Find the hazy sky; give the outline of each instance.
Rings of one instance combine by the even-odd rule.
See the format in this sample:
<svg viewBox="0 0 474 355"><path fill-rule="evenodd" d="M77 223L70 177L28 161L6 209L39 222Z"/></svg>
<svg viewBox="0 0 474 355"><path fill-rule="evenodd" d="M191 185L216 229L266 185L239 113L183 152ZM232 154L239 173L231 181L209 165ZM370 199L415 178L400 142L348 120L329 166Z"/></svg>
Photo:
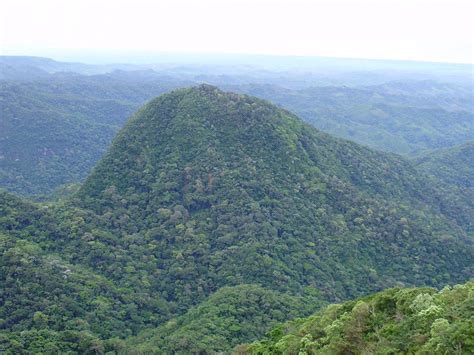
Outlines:
<svg viewBox="0 0 474 355"><path fill-rule="evenodd" d="M422 60L473 63L474 16L473 0L325 0L153 0L0 0L0 41L2 54L42 54L44 48L69 49L133 50L183 52L252 53L341 57Z"/></svg>

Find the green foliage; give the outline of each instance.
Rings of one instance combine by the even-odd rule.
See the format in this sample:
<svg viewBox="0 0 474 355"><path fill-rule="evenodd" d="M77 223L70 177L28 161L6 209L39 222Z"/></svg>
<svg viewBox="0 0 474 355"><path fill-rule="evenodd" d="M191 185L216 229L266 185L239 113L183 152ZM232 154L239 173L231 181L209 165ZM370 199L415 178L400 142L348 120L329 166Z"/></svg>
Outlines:
<svg viewBox="0 0 474 355"><path fill-rule="evenodd" d="M464 144L448 149L434 151L420 156L414 159L417 168L422 172L432 176L442 182L442 188L446 196L450 196L450 199L460 201L465 205L474 206L474 142L469 142ZM467 230L474 231L474 219L468 215L464 222Z"/></svg>
<svg viewBox="0 0 474 355"><path fill-rule="evenodd" d="M472 93L472 88L431 81L403 81L374 86L340 87L333 86L305 88L293 90L274 85L263 84L259 85L229 86L236 90L269 100L290 110L319 129L339 137L346 138L379 150L410 155L429 150L451 147L474 139Z"/></svg>
<svg viewBox="0 0 474 355"><path fill-rule="evenodd" d="M158 324L163 321L163 314L166 310L163 304L134 288L119 287L96 272L74 262L74 255L66 255L52 251L55 245L68 239L68 235L60 229L45 206L41 207L24 202L5 193L0 193L0 264L0 330L21 331L33 329L67 330L87 331L102 337L127 336L134 334L145 325Z"/></svg>
<svg viewBox="0 0 474 355"><path fill-rule="evenodd" d="M306 125L294 116L265 102L245 96L224 93L209 85L197 88L179 90L154 100L139 112L119 134L108 153L96 167L79 192L77 204L97 215L101 228L113 230L120 249L127 249L128 240L137 240L139 255L158 261L160 271L159 285L151 282L156 289L165 290L168 301L188 305L222 286L244 283L258 283L277 290L299 292L302 287L311 286L321 290L328 299L352 297L398 283L442 285L457 276L461 282L470 275L472 244L456 224L472 216L472 208L451 203L406 161L398 157L374 152L352 143L332 138ZM449 248L464 257L450 258ZM140 244L152 245L144 249Z"/></svg>
<svg viewBox="0 0 474 355"><path fill-rule="evenodd" d="M70 73L47 74L48 72L75 71L82 73L105 72L111 68L60 63L42 58L10 58L2 57L0 63L16 66L19 71L41 71L37 79L33 72L25 81L0 81L0 186L23 195L49 195L59 186L83 181L96 163L107 150L113 138L129 116L148 100L173 88L200 82L214 82L221 86L267 99L292 111L319 129L381 150L406 154L413 154L432 149L445 148L474 139L472 93L469 87L430 81L406 81L375 86L351 88L338 86L322 87L310 87L326 82L327 78L313 78L292 72L290 77L281 77L281 73L267 73L271 77L249 76L243 73L232 76L199 75L199 69L195 68L183 72L170 70L159 74L153 71L114 72L106 74L88 76ZM330 80L327 85L341 84L340 80ZM366 79L359 78L355 84L362 85ZM241 84L247 82L264 82L265 84ZM296 85L297 89L282 88L289 85ZM3 66L2 74L10 71Z"/></svg>
<svg viewBox="0 0 474 355"><path fill-rule="evenodd" d="M261 336L274 323L311 312L326 302L343 300L398 285L443 285L450 282L463 282L472 276L473 244L468 234L474 211L469 203L454 198L403 158L374 151L317 131L290 113L259 99L220 91L206 84L195 88L177 90L151 101L124 126L108 151L73 197L49 203L32 203L0 192L1 273L0 308L2 338L12 352L39 352L54 346L61 351L100 353L127 346L126 351L220 351ZM420 320L426 326L442 313L437 307L428 307ZM354 320L362 325L369 307L362 303L355 307ZM361 344L361 332L355 332L350 343L343 345L350 349ZM345 332L343 324L335 323L329 331L336 338ZM438 323L433 331L436 338L444 334L445 323ZM428 297L417 300L420 305L431 302ZM129 345L114 338L129 338ZM399 305L409 310L412 302Z"/></svg>
<svg viewBox="0 0 474 355"><path fill-rule="evenodd" d="M463 188L474 189L474 141L473 141L448 149L435 151L416 158L416 165L422 170L434 176L447 183Z"/></svg>
<svg viewBox="0 0 474 355"><path fill-rule="evenodd" d="M0 186L14 192L27 195L49 194L60 185L82 181L105 152L116 133L130 115L148 99L179 85L179 79L170 83L165 79L148 83L138 78L130 80L122 77L118 73L113 76L95 76L61 75L43 80L28 82L0 82Z"/></svg>
<svg viewBox="0 0 474 355"><path fill-rule="evenodd" d="M114 354L125 353L132 349L128 348L123 340L116 338L106 340L102 340L88 331L77 331L73 330L57 331L49 329L33 330L11 333L0 333L0 347L2 350L2 354L10 355L19 354L89 354L87 355L110 353Z"/></svg>
<svg viewBox="0 0 474 355"><path fill-rule="evenodd" d="M232 287L224 287L220 289L205 301L176 319L172 319L162 326L156 329L142 333L138 338L129 340L128 343L143 353L148 353L153 350L163 353L215 353L221 351L230 351L233 346L263 335L271 325L296 315L307 314L309 310L319 306L308 302L302 296L292 296L264 289L256 285L240 285Z"/></svg>
<svg viewBox="0 0 474 355"><path fill-rule="evenodd" d="M447 286L438 292L432 289L390 289L361 299L327 307L308 318L289 322L280 326L269 332L263 340L238 347L239 354L391 354L395 353L426 354L466 354L474 352L474 317L473 313L474 301L474 281L452 287Z"/></svg>

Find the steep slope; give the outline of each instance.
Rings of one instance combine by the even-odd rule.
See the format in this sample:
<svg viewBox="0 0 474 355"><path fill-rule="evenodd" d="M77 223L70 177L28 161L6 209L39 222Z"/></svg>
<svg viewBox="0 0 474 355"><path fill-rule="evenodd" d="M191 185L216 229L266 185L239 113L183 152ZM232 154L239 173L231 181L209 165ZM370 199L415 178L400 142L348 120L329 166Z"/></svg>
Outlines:
<svg viewBox="0 0 474 355"><path fill-rule="evenodd" d="M159 328L145 331L139 337L128 339L127 343L130 348L142 353L149 353L153 350L157 353L185 353L189 354L227 352L234 346L241 343L247 339L254 339L265 334L271 326L276 324L282 319L288 319L294 315L298 316L323 304L312 304L303 296L292 296L265 289L257 285L239 285L231 287L224 287L218 290L205 301L190 310L183 315L169 321Z"/></svg>
<svg viewBox="0 0 474 355"><path fill-rule="evenodd" d="M263 336L270 326L286 320L291 316L306 315L318 307L317 299L306 294L297 296L264 289L256 285L244 285L220 289L197 308L180 317L172 318L176 311L154 290L144 289L141 282L126 274L126 285L119 286L116 282L101 275L101 267L93 270L79 263L75 254L80 254L79 250L67 252L63 248L74 231L81 228L79 219L87 217L78 210L82 217L73 216L74 211L60 205L62 216L50 212L51 205L41 205L29 202L0 191L0 308L0 347L6 354L29 353L90 353L99 354L110 351L125 351L129 353L139 345L147 354L152 349L229 349L234 345ZM98 258L93 235L86 233L81 237L86 243L91 257ZM129 340L129 346L118 338L127 338L144 329L149 332ZM229 331L214 335L215 325L230 326ZM133 266L139 269L142 265L137 262ZM152 274L153 270L140 270Z"/></svg>
<svg viewBox="0 0 474 355"><path fill-rule="evenodd" d="M82 181L105 152L113 138L129 116L139 108L144 102L152 97L179 86L179 81L170 81L165 78L154 76L155 80L151 82L140 77L138 72L130 76L125 73L117 72L113 74L86 77L73 74L64 74L51 76L46 80L31 82L0 82L0 186L10 191L24 195L49 194L61 185Z"/></svg>
<svg viewBox="0 0 474 355"><path fill-rule="evenodd" d="M463 188L474 188L474 141L473 141L448 149L435 151L424 155L416 159L417 167L429 174L435 176L446 183Z"/></svg>
<svg viewBox="0 0 474 355"><path fill-rule="evenodd" d="M205 85L194 88L177 90L151 101L129 121L74 198L67 202L43 205L25 203L7 194L2 195L2 246L9 257L2 260L6 287L2 291L6 307L2 308L2 338L14 349L30 349L39 353L54 346L63 351L86 349L113 351L125 345L120 340L106 338L141 334L130 343L184 352L194 349L225 350L238 343L251 341L262 335L269 325L297 314L306 315L328 300L337 301L395 285L442 285L465 280L472 276L474 252L465 220L472 220L472 208L446 195L407 161L399 157L375 152L353 143L333 138L307 125L290 113L259 99L223 92L212 86ZM228 331L213 333L214 323L226 328L232 322ZM14 266L21 261L20 277ZM30 300L26 293L34 291L36 296ZM68 290L65 301L61 290ZM24 263L20 255L28 255Z"/></svg>
<svg viewBox="0 0 474 355"><path fill-rule="evenodd" d="M223 286L244 283L257 283L273 289L298 292L305 286L317 287L329 299L353 296L401 282L408 284L440 284L452 280L463 280L471 274L472 242L463 238L461 214L470 217L473 211L449 203L407 162L397 157L374 152L352 143L335 139L308 126L289 113L258 99L223 92L205 85L197 88L176 91L152 101L133 118L119 134L109 151L86 181L78 195L80 206L98 213L103 228L113 230L120 248L128 248L123 241L138 235L144 257L155 257L160 277L150 281L153 288L166 289L165 298L183 307ZM459 257L451 257L447 249L454 251Z"/></svg>
<svg viewBox="0 0 474 355"><path fill-rule="evenodd" d="M273 85L255 85L228 86L231 90L235 90L269 100L295 113L319 129L342 138L346 138L379 150L410 155L428 150L446 148L474 139L474 113L472 87L424 81L392 83L378 86L354 87L317 87L292 90Z"/></svg>
<svg viewBox="0 0 474 355"><path fill-rule="evenodd" d="M444 191L444 195L449 196L451 201L458 201L456 203L472 207L474 203L474 142L470 142L448 149L436 150L413 159L417 169L424 174L429 175L440 182L440 188ZM474 236L474 220L471 216L467 216L464 221L465 228L470 234Z"/></svg>
<svg viewBox="0 0 474 355"><path fill-rule="evenodd" d="M38 58L0 58L0 70L7 64L19 70L26 70L28 62L55 74L44 73L45 77L32 77L25 81L0 81L0 186L10 191L24 195L51 194L60 185L81 182L108 148L113 137L129 116L148 100L171 89L202 82L211 82L223 87L267 99L295 113L319 129L381 150L407 154L450 146L474 139L472 87L431 81L387 83L383 85L357 88L340 87L307 87L324 84L321 78L292 72L283 74L278 72L241 69L199 67L159 68L159 73L152 70L118 70L102 75L87 76L61 70L74 70L74 64L59 63Z"/></svg>
<svg viewBox="0 0 474 355"><path fill-rule="evenodd" d="M55 332L65 330L85 332L94 334L103 338L131 335L143 327L144 323L151 324L159 322L165 311L165 304L149 295L132 288L121 288L95 271L74 262L74 256L56 252L58 246L67 242L69 229L74 227L74 222L58 221L50 212L48 206L40 206L17 198L0 190L0 279L0 333L18 332L34 329L47 329ZM140 308L140 318L136 315Z"/></svg>
<svg viewBox="0 0 474 355"><path fill-rule="evenodd" d="M436 354L470 354L474 352L473 308L474 304L474 281L452 287L447 286L440 291L425 288L405 289L391 289L354 301L331 305L308 318L295 320L274 328L263 341L237 347L234 353L243 354L359 354L405 353Z"/></svg>

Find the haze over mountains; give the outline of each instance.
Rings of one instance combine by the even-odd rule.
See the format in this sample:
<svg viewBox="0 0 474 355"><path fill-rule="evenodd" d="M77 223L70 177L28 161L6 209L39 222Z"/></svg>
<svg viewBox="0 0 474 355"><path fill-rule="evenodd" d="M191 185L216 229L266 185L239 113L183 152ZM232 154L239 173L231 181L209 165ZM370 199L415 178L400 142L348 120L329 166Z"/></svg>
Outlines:
<svg viewBox="0 0 474 355"><path fill-rule="evenodd" d="M242 353L297 353L305 349L339 352L416 351L435 349L470 351L469 329L474 253L474 202L472 186L474 123L472 88L464 79L465 66L448 66L442 81L425 71L410 80L393 82L394 72L375 67L368 76L365 64L348 73L343 70L302 72L243 67L217 73L196 66L156 68L67 64L39 58L2 58L0 89L0 186L9 191L0 191L0 346L8 353L215 353L236 351ZM276 326L282 322L312 314L329 303L338 303L392 287L430 286L439 288L456 283L467 283L438 294L432 289L393 289L361 300L330 306L308 319ZM408 77L416 63L407 70L401 62L399 78ZM39 202L32 202L19 195L35 197Z"/></svg>
<svg viewBox="0 0 474 355"><path fill-rule="evenodd" d="M474 140L472 83L463 79L472 74L468 65L429 64L367 61L320 60L310 65L311 61L306 60L306 70L294 69L298 61L282 64L275 69L265 69L249 66L224 66L215 67L192 65L93 65L63 63L44 58L28 57L1 57L0 71L4 80L0 81L1 115L0 128L0 185L24 195L34 195L50 193L59 186L82 181L105 151L118 130L129 116L148 100L171 89L205 82L220 86L227 90L251 94L271 101L298 114L303 119L326 132L364 144L379 150L411 155L435 149L446 148ZM439 73L458 73L444 76L438 81ZM29 73L33 71L42 72L38 77Z"/></svg>

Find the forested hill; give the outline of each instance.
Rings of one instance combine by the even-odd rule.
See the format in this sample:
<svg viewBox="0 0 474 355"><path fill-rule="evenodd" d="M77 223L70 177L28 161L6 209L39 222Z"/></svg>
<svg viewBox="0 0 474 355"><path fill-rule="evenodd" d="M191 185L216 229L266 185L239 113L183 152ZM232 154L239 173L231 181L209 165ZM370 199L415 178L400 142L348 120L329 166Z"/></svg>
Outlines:
<svg viewBox="0 0 474 355"><path fill-rule="evenodd" d="M95 164L106 151L114 136L132 114L149 99L184 84L184 82L154 76L154 81L144 80L137 72L130 76L125 72L114 72L113 74L97 76L82 76L75 74L59 74L31 82L16 82L0 81L0 186L12 192L24 195L50 194L61 185L82 182Z"/></svg>
<svg viewBox="0 0 474 355"><path fill-rule="evenodd" d="M0 57L0 71L7 75L0 79L0 186L20 195L50 198L61 185L83 182L93 167L106 151L115 135L129 117L147 101L173 89L206 82L234 91L249 94L268 100L289 110L317 128L333 135L351 140L379 150L417 156L423 151L448 148L474 139L474 115L472 87L466 84L441 82L433 80L389 82L394 77L381 75L380 80L385 84L368 86L366 80L371 75L356 73L349 88L329 74L329 78L298 72L260 71L254 68L204 67L149 67L115 65L107 66L93 66L77 63L62 63L42 58ZM39 71L42 75L36 75L30 71Z"/></svg>
<svg viewBox="0 0 474 355"><path fill-rule="evenodd" d="M381 85L350 87L336 87L332 86L303 88L294 90L277 85L256 84L233 86L227 84L227 88L269 100L295 113L315 127L333 135L355 141L375 149L407 155L412 155L424 151L451 147L474 139L474 100L472 87L452 85L430 81L411 82L392 82Z"/></svg>
<svg viewBox="0 0 474 355"><path fill-rule="evenodd" d="M474 140L461 145L451 148L428 153L416 158L416 163L419 168L447 183L461 187L474 189ZM473 123L473 131L474 129L474 121Z"/></svg>
<svg viewBox="0 0 474 355"><path fill-rule="evenodd" d="M448 286L439 291L425 288L405 289L392 289L354 301L331 305L310 317L305 319L299 319L276 327L268 333L266 338L250 345L243 345L235 348L235 353L242 354L373 354L397 353L436 354L474 354L474 330L473 326L474 282L452 287Z"/></svg>
<svg viewBox="0 0 474 355"><path fill-rule="evenodd" d="M443 186L444 191L458 201L464 201L464 203L472 206L474 199L474 142L469 142L464 144L447 149L438 150L425 154L413 159L417 169L423 173L432 176L438 180ZM466 223L470 225L469 230L474 231L474 220L470 216Z"/></svg>
<svg viewBox="0 0 474 355"><path fill-rule="evenodd" d="M78 194L79 205L99 215L103 227L123 236L116 243L123 243L125 236L141 234L159 250L160 282L167 285L167 297L180 305L199 298L182 295L204 295L221 286L239 283L258 283L271 288L295 291L309 285L317 287L330 300L354 295L399 283L443 284L439 266L446 265L447 279L468 277L471 263L465 259L448 257L445 243L451 243L460 253L471 252L470 242L463 239L464 222L472 216L472 206L461 206L448 200L407 162L398 157L374 152L349 142L335 139L310 127L291 114L268 103L254 98L223 92L214 87L205 85L196 88L179 90L153 100L136 115L117 136L111 148L86 181Z"/></svg>
<svg viewBox="0 0 474 355"><path fill-rule="evenodd" d="M38 204L26 202L6 193L0 193L0 246L5 257L1 259L0 345L15 352L103 352L124 350L127 342L163 353L170 352L230 351L237 344L250 342L263 336L268 327L297 315L307 315L329 301L337 302L394 286L427 285L441 287L448 283L464 282L473 275L474 250L469 221L474 220L472 206L451 196L402 157L378 152L322 133L288 112L262 100L223 91L209 85L177 90L152 100L130 119L77 193L68 201Z"/></svg>

